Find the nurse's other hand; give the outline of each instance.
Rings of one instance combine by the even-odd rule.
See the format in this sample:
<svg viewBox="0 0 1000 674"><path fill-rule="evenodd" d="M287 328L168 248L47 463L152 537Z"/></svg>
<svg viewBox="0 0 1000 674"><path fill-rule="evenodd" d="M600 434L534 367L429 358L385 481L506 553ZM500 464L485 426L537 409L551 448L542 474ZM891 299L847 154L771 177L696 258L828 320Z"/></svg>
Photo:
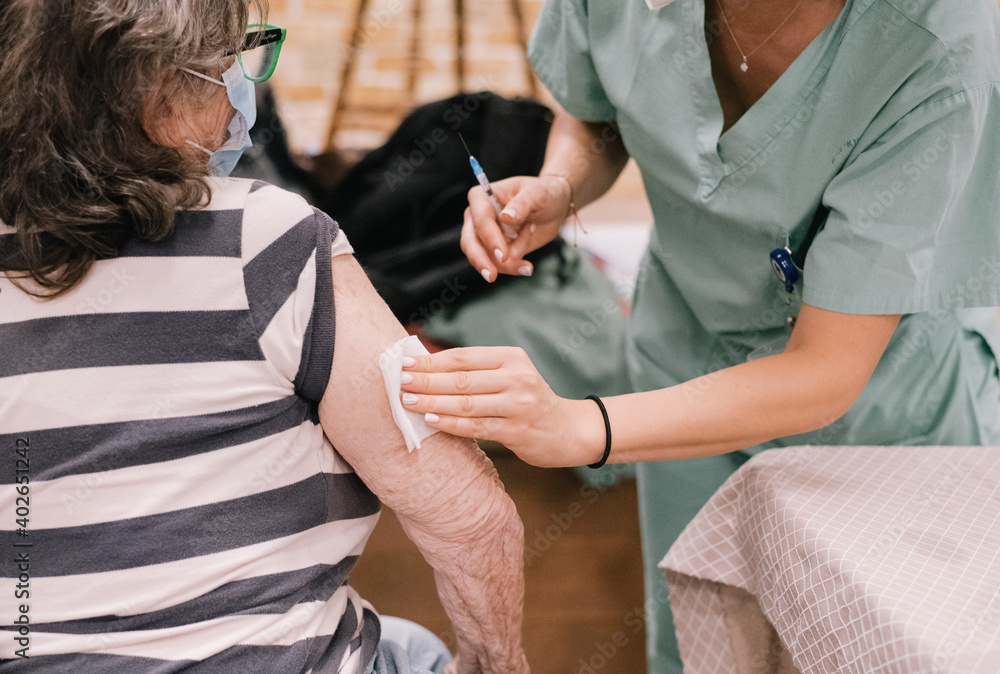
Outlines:
<svg viewBox="0 0 1000 674"><path fill-rule="evenodd" d="M534 266L523 259L524 255L543 246L556 238L570 211L571 186L565 178L558 176L514 177L493 183L492 187L502 210L499 220L484 190L477 185L468 192L469 206L466 210L461 239L461 248L473 266L490 282L496 281L498 272L513 275L531 275Z"/></svg>
<svg viewBox="0 0 1000 674"><path fill-rule="evenodd" d="M522 349L510 347L469 347L453 349L415 358L412 366L404 366L401 386L404 408L418 413L434 415L427 420L430 427L458 436L491 440L502 443L526 462L541 467L578 466L598 461L603 453L605 438L603 418L597 405L589 400L578 401L565 399L554 394Z"/></svg>

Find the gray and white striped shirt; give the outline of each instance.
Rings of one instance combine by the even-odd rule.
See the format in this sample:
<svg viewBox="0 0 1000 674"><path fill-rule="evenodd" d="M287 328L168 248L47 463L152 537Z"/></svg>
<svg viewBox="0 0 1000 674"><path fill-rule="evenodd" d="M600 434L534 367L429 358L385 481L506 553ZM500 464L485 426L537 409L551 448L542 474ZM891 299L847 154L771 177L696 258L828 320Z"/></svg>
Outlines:
<svg viewBox="0 0 1000 674"><path fill-rule="evenodd" d="M0 525L5 543L0 556L0 656L1 671L64 672L361 672L373 658L380 632L376 614L345 581L378 518L379 502L325 438L318 421L317 405L327 385L333 358L334 322L330 255L351 251L336 223L295 195L263 183L232 179L211 179L213 196L207 208L178 214L174 233L162 243L128 241L117 258L98 261L79 287L53 301L34 300L0 274ZM21 535L15 476L29 475L27 535ZM15 551L29 555L27 596L14 599L24 573L15 562ZM30 620L27 652L14 625L24 604ZM0 224L0 248L13 243L13 230Z"/></svg>

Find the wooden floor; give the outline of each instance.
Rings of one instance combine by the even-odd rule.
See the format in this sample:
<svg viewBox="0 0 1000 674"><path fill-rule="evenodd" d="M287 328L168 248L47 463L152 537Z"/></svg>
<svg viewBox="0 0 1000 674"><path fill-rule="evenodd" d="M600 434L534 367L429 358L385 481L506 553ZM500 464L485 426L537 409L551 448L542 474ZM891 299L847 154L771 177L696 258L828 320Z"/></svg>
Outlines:
<svg viewBox="0 0 1000 674"><path fill-rule="evenodd" d="M599 672L638 674L645 672L641 555L634 480L625 480L611 489L586 485L569 469L548 470L529 467L504 449L488 450L525 524L526 586L524 644L533 674L592 674ZM452 647L451 627L436 596L431 570L405 535L391 511L386 509L351 579L351 584L383 614L405 617L426 626Z"/></svg>

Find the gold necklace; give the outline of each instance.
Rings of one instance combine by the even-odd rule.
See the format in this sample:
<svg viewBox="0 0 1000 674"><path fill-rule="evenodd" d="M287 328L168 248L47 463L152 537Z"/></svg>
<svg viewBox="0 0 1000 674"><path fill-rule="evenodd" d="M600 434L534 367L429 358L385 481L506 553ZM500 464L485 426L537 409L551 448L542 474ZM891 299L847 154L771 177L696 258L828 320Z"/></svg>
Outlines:
<svg viewBox="0 0 1000 674"><path fill-rule="evenodd" d="M734 43L742 57L742 62L740 66L740 70L745 73L749 70L748 62L748 58L758 51L762 47L789 21L792 16L801 6L805 0L801 0L791 11L781 24L761 42L758 46L748 53L744 53L735 37L722 6L720 0L716 0L721 15L724 23Z"/></svg>

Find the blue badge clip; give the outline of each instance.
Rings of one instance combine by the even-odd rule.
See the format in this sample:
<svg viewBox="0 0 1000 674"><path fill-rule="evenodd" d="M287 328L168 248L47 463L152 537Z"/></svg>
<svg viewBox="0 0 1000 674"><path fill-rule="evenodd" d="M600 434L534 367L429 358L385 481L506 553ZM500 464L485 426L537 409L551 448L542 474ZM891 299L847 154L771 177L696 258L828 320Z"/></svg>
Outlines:
<svg viewBox="0 0 1000 674"><path fill-rule="evenodd" d="M800 276L800 272L792 259L791 252L789 248L778 248L771 252L770 256L772 268L777 276L785 285L786 292L790 294L794 292L794 285L798 280Z"/></svg>

